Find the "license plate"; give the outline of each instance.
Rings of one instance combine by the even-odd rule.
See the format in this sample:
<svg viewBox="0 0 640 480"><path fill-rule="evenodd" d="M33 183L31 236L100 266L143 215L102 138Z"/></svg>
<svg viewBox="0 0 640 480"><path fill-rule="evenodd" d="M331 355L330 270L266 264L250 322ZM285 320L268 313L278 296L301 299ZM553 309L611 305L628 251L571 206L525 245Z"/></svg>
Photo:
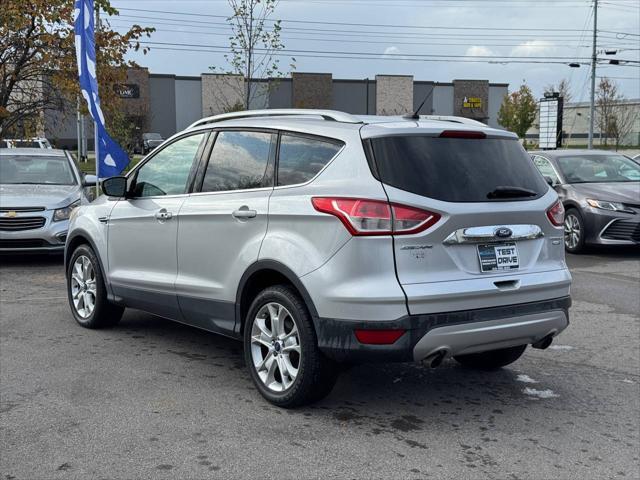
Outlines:
<svg viewBox="0 0 640 480"><path fill-rule="evenodd" d="M482 272L486 272L507 270L511 270L519 268L519 258L517 248L515 243L496 243L479 245L477 247L481 270Z"/></svg>

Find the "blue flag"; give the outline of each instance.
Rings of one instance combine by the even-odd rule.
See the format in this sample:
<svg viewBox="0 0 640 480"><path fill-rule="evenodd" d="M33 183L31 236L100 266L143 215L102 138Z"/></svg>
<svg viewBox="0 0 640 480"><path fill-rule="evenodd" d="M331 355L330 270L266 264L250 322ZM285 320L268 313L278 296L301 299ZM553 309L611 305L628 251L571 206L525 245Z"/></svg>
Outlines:
<svg viewBox="0 0 640 480"><path fill-rule="evenodd" d="M107 134L98 93L98 86L96 74L96 61L94 27L94 0L75 0L75 45L81 92L88 105L89 111L95 123L97 129L98 147L97 169L99 178L104 178L119 175L129 162L128 154Z"/></svg>

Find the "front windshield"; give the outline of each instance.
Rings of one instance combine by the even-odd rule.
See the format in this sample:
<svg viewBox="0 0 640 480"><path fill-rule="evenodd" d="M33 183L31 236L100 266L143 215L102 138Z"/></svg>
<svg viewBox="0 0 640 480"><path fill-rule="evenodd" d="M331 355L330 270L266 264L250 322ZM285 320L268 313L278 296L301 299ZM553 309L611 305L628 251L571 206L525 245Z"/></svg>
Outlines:
<svg viewBox="0 0 640 480"><path fill-rule="evenodd" d="M64 157L43 156L31 155L2 155L0 158L0 183L5 184L37 184L60 185L71 185L75 184L74 176L68 160Z"/></svg>
<svg viewBox="0 0 640 480"><path fill-rule="evenodd" d="M595 154L597 155L571 156L562 156L557 158L557 163L568 183L572 184L579 183L603 183L640 181L640 166L636 163L622 155L614 154Z"/></svg>

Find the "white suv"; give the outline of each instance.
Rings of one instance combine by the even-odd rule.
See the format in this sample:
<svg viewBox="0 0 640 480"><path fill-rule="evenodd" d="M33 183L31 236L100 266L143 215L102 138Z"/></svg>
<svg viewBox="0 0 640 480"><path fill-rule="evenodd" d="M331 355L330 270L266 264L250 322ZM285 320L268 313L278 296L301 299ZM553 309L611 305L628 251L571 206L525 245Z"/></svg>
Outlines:
<svg viewBox="0 0 640 480"><path fill-rule="evenodd" d="M327 394L335 383L339 362L368 361L424 361L432 367L451 355L462 364L480 368L498 368L517 360L529 344L544 349L568 324L570 277L564 260L562 204L532 164L514 135L473 121L454 117L358 117L339 112L312 110L269 110L227 114L203 119L166 141L126 176L103 181L104 196L73 211L65 255L69 301L74 318L84 327L94 328L117 324L125 307L135 308L243 341L249 373L262 395L274 404L289 407L317 400Z"/></svg>

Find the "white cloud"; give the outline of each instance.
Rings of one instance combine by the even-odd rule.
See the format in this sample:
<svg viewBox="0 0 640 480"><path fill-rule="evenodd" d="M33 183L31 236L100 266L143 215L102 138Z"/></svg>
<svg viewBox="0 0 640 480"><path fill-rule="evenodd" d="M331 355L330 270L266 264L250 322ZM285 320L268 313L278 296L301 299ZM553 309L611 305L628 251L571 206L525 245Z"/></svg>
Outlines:
<svg viewBox="0 0 640 480"><path fill-rule="evenodd" d="M387 47L384 51L384 55L388 55L393 54L391 55L396 55L401 53L400 49L394 46L389 46L391 47Z"/></svg>
<svg viewBox="0 0 640 480"><path fill-rule="evenodd" d="M493 56L494 52L488 48L483 46L472 46L467 49L467 50L465 54L466 56L479 57L489 56Z"/></svg>
<svg viewBox="0 0 640 480"><path fill-rule="evenodd" d="M532 40L523 43L512 49L511 56L543 56L555 50L557 48L553 42L542 40Z"/></svg>

